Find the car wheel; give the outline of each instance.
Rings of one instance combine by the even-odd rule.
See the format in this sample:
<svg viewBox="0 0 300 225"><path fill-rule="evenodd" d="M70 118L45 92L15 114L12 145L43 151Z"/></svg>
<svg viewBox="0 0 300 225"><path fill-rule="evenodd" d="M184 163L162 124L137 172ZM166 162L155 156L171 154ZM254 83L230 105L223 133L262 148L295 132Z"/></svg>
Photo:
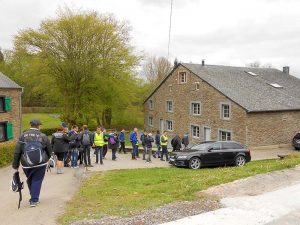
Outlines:
<svg viewBox="0 0 300 225"><path fill-rule="evenodd" d="M246 160L244 156L240 155L241 156L237 156L235 160L235 165L239 167L241 167L245 165L246 164Z"/></svg>
<svg viewBox="0 0 300 225"><path fill-rule="evenodd" d="M295 147L295 150L299 150L299 148L297 147Z"/></svg>
<svg viewBox="0 0 300 225"><path fill-rule="evenodd" d="M194 169L199 169L201 166L201 161L198 157L194 157L190 159L189 162L189 168Z"/></svg>

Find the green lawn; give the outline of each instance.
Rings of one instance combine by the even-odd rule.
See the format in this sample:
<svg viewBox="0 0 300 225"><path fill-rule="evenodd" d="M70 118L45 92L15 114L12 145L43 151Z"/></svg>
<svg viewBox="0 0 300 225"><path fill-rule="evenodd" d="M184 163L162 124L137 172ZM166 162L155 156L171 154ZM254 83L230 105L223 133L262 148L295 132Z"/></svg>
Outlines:
<svg viewBox="0 0 300 225"><path fill-rule="evenodd" d="M282 160L270 160L254 161L241 168L233 167L211 168L197 170L169 167L171 168L158 168L144 169L124 170L92 173L90 177L83 182L80 190L67 205L65 213L59 218L59 222L63 224L68 224L69 222L86 218L90 219L95 218L100 218L106 215L115 215L124 217L129 216L141 210L156 207L176 201L185 200L191 201L196 199L196 193L209 187L229 182L254 175L293 167L300 163L300 155L299 153Z"/></svg>
<svg viewBox="0 0 300 225"><path fill-rule="evenodd" d="M54 128L58 127L61 123L61 121L57 114L38 113L29 113L27 114L23 114L23 120L22 122L23 126L23 130L25 130L29 128L30 126L30 120L34 118L35 119L40 119L42 123L42 129Z"/></svg>

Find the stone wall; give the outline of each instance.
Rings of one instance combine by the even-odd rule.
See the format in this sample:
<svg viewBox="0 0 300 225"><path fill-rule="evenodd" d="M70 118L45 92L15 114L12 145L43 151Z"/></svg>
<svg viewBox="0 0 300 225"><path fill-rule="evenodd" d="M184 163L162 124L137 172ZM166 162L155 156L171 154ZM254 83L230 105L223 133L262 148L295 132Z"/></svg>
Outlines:
<svg viewBox="0 0 300 225"><path fill-rule="evenodd" d="M261 146L272 145L287 144L291 144L293 138L296 132L300 131L300 111L291 111L289 112L276 112L254 113L250 113L247 115L246 126L247 134L246 132L247 140L247 145L252 146Z"/></svg>
<svg viewBox="0 0 300 225"><path fill-rule="evenodd" d="M21 130L20 108L21 103L20 100L21 94L21 90L17 89L1 89L0 87L0 96L7 96L11 97L11 111L7 112L0 112L0 122L9 121L13 123L14 140L16 140L19 138ZM1 142L4 143L8 143L6 142Z"/></svg>
<svg viewBox="0 0 300 225"><path fill-rule="evenodd" d="M238 141L244 143L246 142L246 131L245 127L246 118L246 114L245 110L222 94L214 88L194 74L185 69L184 67L180 66L167 79L144 105L145 119L145 130L154 131L160 129L160 120L173 120L173 131L169 132L171 137L176 133L181 135L187 132L190 134L191 140L195 143L204 140L204 127L208 127L211 128L211 140L218 140L219 129L227 130L232 132L232 140ZM230 120L223 120L220 116L220 103L229 103L231 110L231 116ZM190 112L190 106L192 101L201 102L201 116L193 116ZM200 138L192 138L191 135L191 124L200 125ZM187 71L187 83L183 84L179 84L178 77L178 73L181 71ZM173 113L166 112L166 100L173 100ZM153 116L153 126L148 126L148 117ZM153 110L150 110L148 103L150 99L153 101ZM199 90L196 90L196 86L195 82L199 82ZM170 92L170 85L172 85L172 89Z"/></svg>

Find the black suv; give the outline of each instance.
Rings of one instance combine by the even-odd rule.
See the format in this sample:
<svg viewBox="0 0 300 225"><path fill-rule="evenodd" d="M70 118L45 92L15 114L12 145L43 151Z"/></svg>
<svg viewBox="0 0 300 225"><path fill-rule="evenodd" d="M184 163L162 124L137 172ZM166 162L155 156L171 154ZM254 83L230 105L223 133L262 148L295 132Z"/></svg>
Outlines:
<svg viewBox="0 0 300 225"><path fill-rule="evenodd" d="M296 150L300 150L300 132L296 134L293 139L292 144L295 149Z"/></svg>
<svg viewBox="0 0 300 225"><path fill-rule="evenodd" d="M229 141L213 141L209 142L205 142L195 145L192 147L183 151L177 152L172 152L169 163L176 166L181 167L188 167L192 169L198 169L204 166L213 166L230 165L243 166L251 160L251 156L250 151L243 145L237 142Z"/></svg>

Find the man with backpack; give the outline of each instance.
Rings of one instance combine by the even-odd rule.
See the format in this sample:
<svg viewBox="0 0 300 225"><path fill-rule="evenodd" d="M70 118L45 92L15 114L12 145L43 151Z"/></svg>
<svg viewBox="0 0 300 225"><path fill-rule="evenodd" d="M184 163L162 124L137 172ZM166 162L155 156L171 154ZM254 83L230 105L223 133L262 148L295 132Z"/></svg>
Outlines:
<svg viewBox="0 0 300 225"><path fill-rule="evenodd" d="M90 131L88 129L87 125L83 125L82 129L83 129L79 136L79 139L81 143L83 150L83 160L86 167L92 167L91 162L90 154L90 150L92 143L92 135Z"/></svg>
<svg viewBox="0 0 300 225"><path fill-rule="evenodd" d="M166 130L161 136L160 139L160 144L162 148L161 161L164 161L163 158L164 155L166 155L166 161L168 161L168 147L167 149L168 143L168 138Z"/></svg>
<svg viewBox="0 0 300 225"><path fill-rule="evenodd" d="M119 153L121 153L123 151L124 154L127 154L125 147L125 129L121 129L123 130L119 133L119 138L118 136L120 144Z"/></svg>
<svg viewBox="0 0 300 225"><path fill-rule="evenodd" d="M147 145L146 141L147 133L146 131L142 133L140 139L143 149L143 160L146 160L145 156L146 157L147 148L146 144Z"/></svg>
<svg viewBox="0 0 300 225"><path fill-rule="evenodd" d="M171 140L171 144L173 148L173 152L176 151L180 151L182 146L181 139L177 133L174 138Z"/></svg>
<svg viewBox="0 0 300 225"><path fill-rule="evenodd" d="M156 154L159 159L161 157L161 153L160 148L161 150L160 139L160 132L158 129L157 132L155 136L155 143L157 147L157 151L156 152L153 156L155 158L156 158Z"/></svg>
<svg viewBox="0 0 300 225"><path fill-rule="evenodd" d="M147 133L149 134L145 137L146 149L146 162L150 163L151 162L152 146L152 142L154 142L154 140L152 136L152 133Z"/></svg>
<svg viewBox="0 0 300 225"><path fill-rule="evenodd" d="M25 174L27 178L27 182L31 198L29 199L30 207L35 207L39 204L39 200L40 192L46 169L47 163L52 153L51 145L49 139L45 134L41 133L39 129L41 124L40 120L36 119L32 119L30 122L31 128L23 133L19 139L16 145L12 167L16 170L18 170L21 162L22 167Z"/></svg>
<svg viewBox="0 0 300 225"><path fill-rule="evenodd" d="M80 145L78 138L78 126L74 125L69 133L69 137L70 141L69 143L69 147L71 151L71 167L74 168L78 168L78 164L79 148L79 143Z"/></svg>
<svg viewBox="0 0 300 225"><path fill-rule="evenodd" d="M119 146L119 142L117 133L116 131L113 133L109 134L108 142L108 146L111 150L112 148L112 160L115 161L117 157L116 158L116 153Z"/></svg>
<svg viewBox="0 0 300 225"><path fill-rule="evenodd" d="M136 160L138 156L138 140L137 136L138 128L134 128L133 132L131 132L130 137L130 141L132 145L132 160Z"/></svg>

